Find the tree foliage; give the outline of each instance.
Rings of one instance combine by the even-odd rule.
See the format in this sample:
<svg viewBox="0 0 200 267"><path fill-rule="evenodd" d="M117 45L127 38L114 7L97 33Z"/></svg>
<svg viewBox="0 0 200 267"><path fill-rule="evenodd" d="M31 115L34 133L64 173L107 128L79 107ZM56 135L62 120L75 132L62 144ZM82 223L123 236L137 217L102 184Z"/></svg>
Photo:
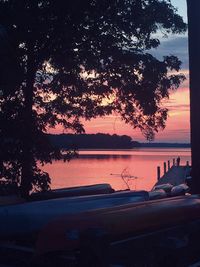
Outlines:
<svg viewBox="0 0 200 267"><path fill-rule="evenodd" d="M167 109L162 107L161 100L169 96L169 89L176 89L184 77L173 73L179 70L181 62L175 56L167 55L161 60L157 59L147 51L160 45L160 41L156 36L157 31L164 34L185 32L186 25L168 0L113 0L109 1L103 0L75 0L71 1L57 0L0 0L1 47L0 80L0 115L1 161L0 165L1 177L17 181L21 186L22 193L26 194L33 189L37 190L48 189L50 181L48 174L44 173L38 168L37 163L43 164L51 162L53 158L61 159L62 155L59 150L52 147L46 138L45 133L51 128L61 125L67 130L77 133L84 133L84 127L81 122L82 118L88 119L111 114L116 111L125 122L139 128L147 138L151 139L155 131L165 127L165 122L167 118ZM69 151L69 159L73 155L74 151Z"/></svg>

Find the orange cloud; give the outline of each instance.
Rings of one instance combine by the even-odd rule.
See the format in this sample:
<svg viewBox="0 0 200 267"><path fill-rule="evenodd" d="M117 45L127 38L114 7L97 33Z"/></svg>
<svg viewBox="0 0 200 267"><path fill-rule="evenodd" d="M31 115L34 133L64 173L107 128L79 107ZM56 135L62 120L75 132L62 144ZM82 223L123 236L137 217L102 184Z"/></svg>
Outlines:
<svg viewBox="0 0 200 267"><path fill-rule="evenodd" d="M169 99L164 101L163 105L169 109L169 114L165 129L156 134L155 142L190 142L190 121L189 98L189 88L179 88L178 90L171 92ZM142 142L146 141L139 130L135 129L121 121L120 117L116 115L114 115L101 118L93 119L89 121L83 121L87 133L96 133L100 132L105 133L123 135L129 135L134 139ZM57 133L56 134L65 132L59 126L49 132L53 133Z"/></svg>
<svg viewBox="0 0 200 267"><path fill-rule="evenodd" d="M158 133L155 140L157 142L190 142L190 127L189 96L189 88L181 88L171 93L169 99L162 104L169 109L169 116L166 124L166 128ZM86 133L94 133L101 132L113 134L120 134L118 135L126 134L131 136L134 140L138 140L144 142L146 141L142 135L139 130L134 130L128 125L121 121L120 117L116 115L117 116L108 116L104 118L100 118L85 122Z"/></svg>

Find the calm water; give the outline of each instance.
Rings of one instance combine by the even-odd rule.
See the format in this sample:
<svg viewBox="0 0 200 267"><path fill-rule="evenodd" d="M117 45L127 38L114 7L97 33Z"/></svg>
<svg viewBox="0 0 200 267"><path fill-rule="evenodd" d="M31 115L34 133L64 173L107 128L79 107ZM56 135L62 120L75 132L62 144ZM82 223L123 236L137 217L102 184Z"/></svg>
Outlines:
<svg viewBox="0 0 200 267"><path fill-rule="evenodd" d="M186 163L186 161L191 161L191 152L189 148L145 148L141 149L121 150L85 150L79 152L80 157L71 161L64 163L60 161L55 161L51 164L46 165L43 169L48 172L52 178L52 188L68 187L73 186L86 185L100 183L109 183L115 189L126 189L127 187L122 178L122 176L126 179L131 189L141 189L150 190L156 181L157 173L157 166L161 166L161 175L163 172L163 162L169 160L172 162L173 158L180 156L182 165Z"/></svg>

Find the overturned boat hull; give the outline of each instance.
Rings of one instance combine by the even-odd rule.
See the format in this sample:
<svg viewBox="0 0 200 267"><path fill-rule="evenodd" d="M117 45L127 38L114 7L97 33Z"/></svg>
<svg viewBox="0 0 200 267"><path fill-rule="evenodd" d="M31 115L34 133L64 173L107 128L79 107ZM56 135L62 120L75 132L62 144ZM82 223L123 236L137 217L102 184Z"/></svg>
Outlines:
<svg viewBox="0 0 200 267"><path fill-rule="evenodd" d="M120 241L142 233L149 233L153 231L183 224L191 221L200 219L200 198L197 194L193 196L183 196L167 199L157 200L140 203L135 203L131 205L123 205L119 207L110 208L106 208L99 211L93 211L79 214L69 217L65 216L49 223L40 233L37 244L37 250L39 254L44 254L53 251L76 250L80 248L85 240L92 238L92 239L105 236L109 242L118 242Z"/></svg>
<svg viewBox="0 0 200 267"><path fill-rule="evenodd" d="M62 198L47 200L32 202L16 205L0 207L0 239L7 238L17 238L26 235L31 235L40 231L42 227L43 227L52 220L54 220L65 215L69 217L73 214L78 214L85 211L93 210L97 210L103 208L118 206L125 204L145 201L149 199L148 192L144 191L126 191L122 192L109 194L90 196L74 197Z"/></svg>
<svg viewBox="0 0 200 267"><path fill-rule="evenodd" d="M30 195L29 199L33 201L34 200L35 201L59 198L67 197L80 196L89 195L106 194L113 193L114 191L114 189L109 185L111 184L93 184L95 185L91 185L74 187L67 188L55 189L45 192L34 193Z"/></svg>

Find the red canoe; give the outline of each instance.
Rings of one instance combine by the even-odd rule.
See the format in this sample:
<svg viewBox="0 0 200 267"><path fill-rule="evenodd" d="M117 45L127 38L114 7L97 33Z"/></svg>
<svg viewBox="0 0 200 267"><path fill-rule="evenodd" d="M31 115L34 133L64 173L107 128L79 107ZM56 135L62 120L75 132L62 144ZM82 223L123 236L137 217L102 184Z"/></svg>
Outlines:
<svg viewBox="0 0 200 267"><path fill-rule="evenodd" d="M140 203L130 204L94 211L82 213L69 217L70 216L65 216L48 224L40 233L37 243L37 252L41 254L54 251L67 251L77 249L79 248L81 240L81 236L90 229L94 229L106 234L110 240L119 240L139 233L176 225L195 219L200 218L200 198L197 194L193 196L183 196L167 199L157 200Z"/></svg>

